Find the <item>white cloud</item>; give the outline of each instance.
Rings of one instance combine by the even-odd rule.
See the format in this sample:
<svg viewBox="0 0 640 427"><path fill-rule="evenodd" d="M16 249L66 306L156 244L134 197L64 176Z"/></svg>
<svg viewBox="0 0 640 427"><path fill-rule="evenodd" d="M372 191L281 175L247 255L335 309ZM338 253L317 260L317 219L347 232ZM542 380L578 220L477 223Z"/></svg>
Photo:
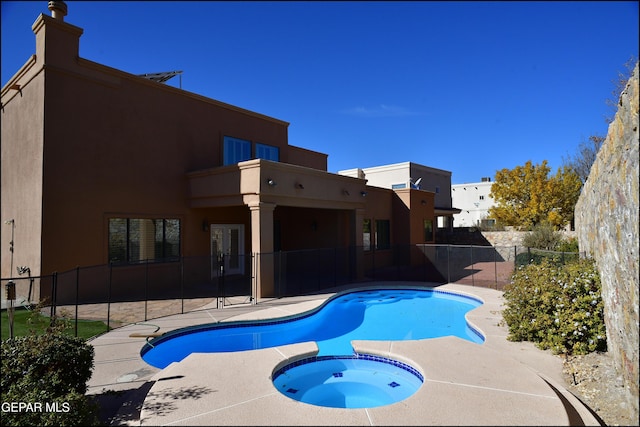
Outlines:
<svg viewBox="0 0 640 427"><path fill-rule="evenodd" d="M359 106L344 110L341 113L351 115L362 117L394 117L411 116L422 115L423 113L411 111L399 106L380 104L379 106L373 107L367 107Z"/></svg>

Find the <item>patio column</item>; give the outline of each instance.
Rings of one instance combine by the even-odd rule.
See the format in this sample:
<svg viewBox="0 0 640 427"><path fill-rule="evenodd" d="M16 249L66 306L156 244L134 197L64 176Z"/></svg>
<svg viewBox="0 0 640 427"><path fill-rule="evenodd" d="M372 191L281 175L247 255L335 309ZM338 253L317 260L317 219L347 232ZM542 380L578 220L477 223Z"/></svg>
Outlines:
<svg viewBox="0 0 640 427"><path fill-rule="evenodd" d="M254 257L254 282L252 291L255 302L264 297L271 297L275 296L273 242L274 238L273 233L273 214L276 204L261 202L257 201L249 204L251 215L251 251Z"/></svg>

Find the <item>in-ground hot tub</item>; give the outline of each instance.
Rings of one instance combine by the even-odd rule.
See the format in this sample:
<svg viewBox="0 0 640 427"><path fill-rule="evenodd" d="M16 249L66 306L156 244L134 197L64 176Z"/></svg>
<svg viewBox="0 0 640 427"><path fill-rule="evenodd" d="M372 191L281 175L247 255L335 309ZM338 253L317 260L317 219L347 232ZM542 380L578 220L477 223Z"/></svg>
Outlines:
<svg viewBox="0 0 640 427"><path fill-rule="evenodd" d="M366 354L357 354L353 356L318 356L301 359L278 369L272 375L274 385L279 392L290 398L301 402L318 406L341 408L369 408L387 405L402 401L412 395L423 385L423 376L418 370L403 362L379 356Z"/></svg>

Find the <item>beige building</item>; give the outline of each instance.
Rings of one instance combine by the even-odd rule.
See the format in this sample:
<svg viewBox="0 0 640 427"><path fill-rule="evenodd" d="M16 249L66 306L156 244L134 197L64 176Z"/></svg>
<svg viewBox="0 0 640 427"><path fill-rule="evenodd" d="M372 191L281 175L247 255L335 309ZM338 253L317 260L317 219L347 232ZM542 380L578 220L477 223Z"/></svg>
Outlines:
<svg viewBox="0 0 640 427"><path fill-rule="evenodd" d="M407 161L403 162L359 169L361 168L338 171L341 175L366 178L368 185L396 190L405 189L416 189L429 191L434 193L434 213L437 218L437 227L449 229L453 226L453 218L461 210L456 208L452 201L451 172Z"/></svg>
<svg viewBox="0 0 640 427"><path fill-rule="evenodd" d="M495 225L495 219L490 218L489 209L494 206L494 201L491 195L491 188L493 184L490 177L483 177L481 182L458 184L451 185L453 203L460 209L460 212L454 215L454 223L456 227L492 226Z"/></svg>
<svg viewBox="0 0 640 427"><path fill-rule="evenodd" d="M313 248L349 248L346 264L353 279L364 278L367 259L375 252L377 264L385 261L385 252L395 245L409 245L434 241L435 202L440 196L435 189L389 189L371 185L366 178L328 173L326 154L288 144L289 123L129 73L79 57L79 43L84 30L65 21L68 9L64 2L48 2L52 15L39 15L32 26L36 41L36 51L2 89L1 204L1 274L4 282L28 268L32 276L43 276L87 266L109 265L123 268L145 262L160 272L152 286L171 286L172 276L161 272L166 267L189 258L223 259L226 274L251 277L255 299L274 295L274 258L260 255ZM202 269L202 280L210 279L214 265ZM140 286L135 280L119 285L130 290ZM35 291L46 295L47 288Z"/></svg>

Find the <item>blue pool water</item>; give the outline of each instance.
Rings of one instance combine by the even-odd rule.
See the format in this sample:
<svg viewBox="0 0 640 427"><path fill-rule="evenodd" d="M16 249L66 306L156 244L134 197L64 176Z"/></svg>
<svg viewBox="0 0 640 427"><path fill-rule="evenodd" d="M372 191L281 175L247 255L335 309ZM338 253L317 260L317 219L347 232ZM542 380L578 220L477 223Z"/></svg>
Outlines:
<svg viewBox="0 0 640 427"><path fill-rule="evenodd" d="M148 342L141 350L141 356L146 363L161 369L174 362L180 361L192 353L231 352L258 349L311 341L316 342L319 350L317 356L354 356L351 340L415 340L448 336L454 336L477 343L484 343L484 337L468 325L465 319L465 313L483 304L480 300L470 297L432 289L398 289L372 289L355 291L336 295L315 310L299 315L276 319L257 321L228 322L202 325L175 330Z"/></svg>
<svg viewBox="0 0 640 427"><path fill-rule="evenodd" d="M408 364L379 356L358 354L353 356L330 356L306 358L295 362L277 370L272 375L274 387L282 394L297 401L318 406L342 408L368 408L387 405L404 400L416 392L423 383L423 375Z"/></svg>

